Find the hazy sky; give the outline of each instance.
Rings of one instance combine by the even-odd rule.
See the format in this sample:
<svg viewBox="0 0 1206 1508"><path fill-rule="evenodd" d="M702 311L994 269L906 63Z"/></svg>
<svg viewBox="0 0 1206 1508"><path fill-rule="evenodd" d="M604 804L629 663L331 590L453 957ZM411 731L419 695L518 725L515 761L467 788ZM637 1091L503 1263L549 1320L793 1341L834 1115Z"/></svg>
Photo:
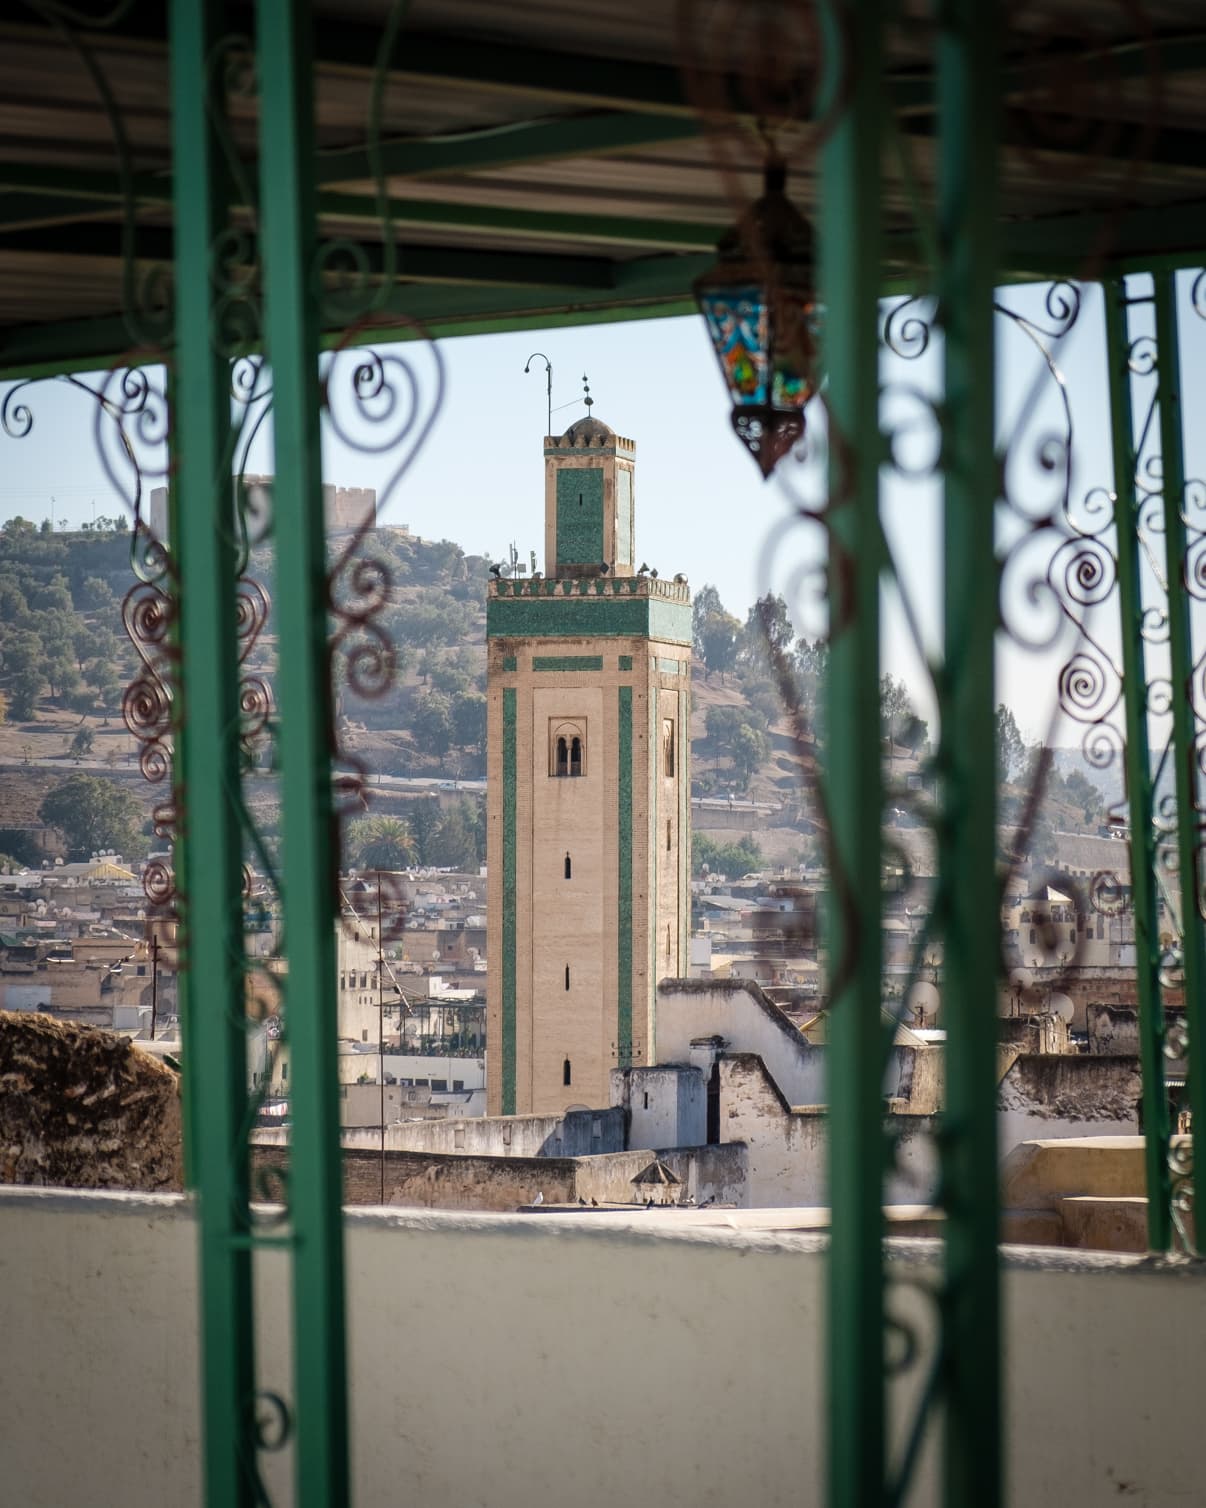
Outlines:
<svg viewBox="0 0 1206 1508"><path fill-rule="evenodd" d="M522 556L543 552L542 438L547 427L544 362L522 371L530 353L543 350L553 362L554 430L582 415L582 376L589 375L595 415L637 442L636 555L668 575L685 571L694 589L710 581L739 617L766 588L785 591L800 629L813 634L822 624L816 567L822 556L820 530L796 515L792 494L815 500L819 493L817 463L789 464L768 484L730 430L727 400L701 320L691 317L442 341L445 391L430 432L414 463L387 498L381 521L406 524L423 537L453 539L469 551L502 558L513 540ZM116 509L117 499L97 460L89 399L61 382L46 381L22 393L35 415L33 431L20 441L0 433L0 518L22 513L37 521L51 512L74 525ZM1056 491L1038 459L1044 439L1065 432L1061 392L1033 345L1003 318L999 321L1000 435L1015 434L1009 470L1014 490L1029 511L1039 513ZM1074 331L1057 349L1074 430L1072 496L1111 485L1100 299L1090 287ZM929 649L939 644L941 548L939 497L931 480L886 473L884 524ZM885 361L885 421L902 435L900 459L924 474L932 457L933 421L916 394L935 396L939 365L933 351L917 362ZM1003 641L999 686L1031 737L1045 733L1059 666L1067 656L1066 642L1043 654L1023 654ZM327 434L324 469L330 482L386 488L398 454L357 451ZM926 678L890 589L884 596L885 667L907 678L925 712L930 712ZM1194 374L1206 372L1206 323L1186 312L1182 321L1189 464L1200 471ZM1042 319L1045 287L1003 290L1002 301L1031 318ZM420 402L432 404L431 353L407 345L394 350L420 368ZM1006 597L1021 624L1040 625L1044 608L1018 592ZM264 427L247 469L270 472L273 462ZM823 444L823 412L814 403L807 418ZM1103 641L1117 642L1105 620L1099 623Z"/></svg>

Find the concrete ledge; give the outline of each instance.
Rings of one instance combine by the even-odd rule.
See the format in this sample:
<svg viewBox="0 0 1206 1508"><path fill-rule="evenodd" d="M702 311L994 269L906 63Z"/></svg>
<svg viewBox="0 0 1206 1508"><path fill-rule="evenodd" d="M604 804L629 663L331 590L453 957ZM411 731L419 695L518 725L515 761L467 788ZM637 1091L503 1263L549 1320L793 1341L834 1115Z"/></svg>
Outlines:
<svg viewBox="0 0 1206 1508"><path fill-rule="evenodd" d="M825 1236L806 1226L816 1211L714 1211L712 1225L684 1224L673 1211L590 1217L360 1209L345 1217L354 1500L365 1505L395 1501L402 1481L409 1496L472 1508L610 1508L617 1500L666 1508L717 1508L741 1501L776 1508L823 1501ZM0 1371L0 1449L5 1465L3 1500L39 1508L75 1502L126 1508L200 1504L196 1234L189 1200L177 1197L0 1188L0 1318L8 1365ZM1120 1482L1147 1508L1184 1508L1199 1500L1198 1400L1206 1389L1206 1357L1198 1335L1206 1307L1206 1263L1038 1248L1003 1253L1009 1502L1029 1508L1097 1508L1118 1498ZM933 1239L891 1239L886 1249L895 1312L919 1337L918 1363L894 1384L893 1415L911 1413L930 1363L934 1312L927 1286L906 1279L937 1271L942 1249ZM285 1254L268 1249L256 1256L259 1384L289 1397L289 1283ZM936 1436L926 1445L911 1508L936 1504ZM292 1499L291 1459L285 1452L262 1462L272 1501ZM153 1399L152 1428L132 1429L130 1408Z"/></svg>

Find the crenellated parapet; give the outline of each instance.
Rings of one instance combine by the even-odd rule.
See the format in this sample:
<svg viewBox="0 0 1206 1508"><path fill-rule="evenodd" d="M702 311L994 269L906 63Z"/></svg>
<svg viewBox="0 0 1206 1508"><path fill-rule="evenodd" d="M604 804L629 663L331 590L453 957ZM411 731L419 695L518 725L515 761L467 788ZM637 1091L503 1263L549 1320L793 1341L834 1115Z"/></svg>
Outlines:
<svg viewBox="0 0 1206 1508"><path fill-rule="evenodd" d="M621 577L595 576L548 578L542 576L492 579L488 584L488 598L549 598L566 597L641 598L683 603L690 602L690 588L685 579L664 580L646 575Z"/></svg>

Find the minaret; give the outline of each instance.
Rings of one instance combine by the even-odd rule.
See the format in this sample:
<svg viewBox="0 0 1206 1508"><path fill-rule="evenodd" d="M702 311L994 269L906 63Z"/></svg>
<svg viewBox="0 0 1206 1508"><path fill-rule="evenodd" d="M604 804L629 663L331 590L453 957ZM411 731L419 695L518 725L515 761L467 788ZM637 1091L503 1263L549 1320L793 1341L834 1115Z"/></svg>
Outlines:
<svg viewBox="0 0 1206 1508"><path fill-rule="evenodd" d="M657 979L686 973L690 887L689 715L692 624L688 586L633 567L635 444L589 416L558 437L545 437L545 576L491 580L488 599L488 1113L554 1113L573 1106L607 1106L610 1069L650 1061Z"/></svg>

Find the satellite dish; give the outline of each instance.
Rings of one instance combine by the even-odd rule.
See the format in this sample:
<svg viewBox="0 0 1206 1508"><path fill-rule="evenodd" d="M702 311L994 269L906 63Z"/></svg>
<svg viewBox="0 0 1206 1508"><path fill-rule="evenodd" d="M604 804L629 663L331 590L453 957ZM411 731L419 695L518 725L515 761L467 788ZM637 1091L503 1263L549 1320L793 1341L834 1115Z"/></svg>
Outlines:
<svg viewBox="0 0 1206 1508"><path fill-rule="evenodd" d="M907 1009L915 1017L919 1015L928 1022L937 1016L941 1002L940 994L936 986L928 981L919 981L912 986L907 996Z"/></svg>
<svg viewBox="0 0 1206 1508"><path fill-rule="evenodd" d="M1048 1002L1048 1009L1050 1013L1057 1016L1066 1023L1071 1023L1074 1012L1074 1004L1070 997L1061 992L1052 992Z"/></svg>
<svg viewBox="0 0 1206 1508"><path fill-rule="evenodd" d="M440 950L433 950L431 956L433 961L438 962L441 957Z"/></svg>

